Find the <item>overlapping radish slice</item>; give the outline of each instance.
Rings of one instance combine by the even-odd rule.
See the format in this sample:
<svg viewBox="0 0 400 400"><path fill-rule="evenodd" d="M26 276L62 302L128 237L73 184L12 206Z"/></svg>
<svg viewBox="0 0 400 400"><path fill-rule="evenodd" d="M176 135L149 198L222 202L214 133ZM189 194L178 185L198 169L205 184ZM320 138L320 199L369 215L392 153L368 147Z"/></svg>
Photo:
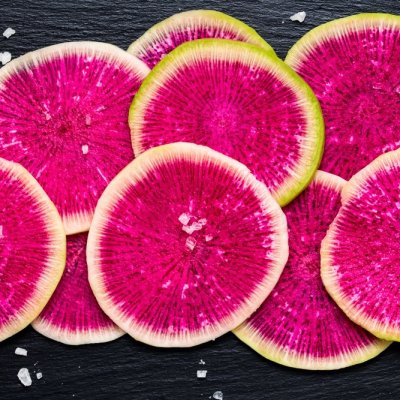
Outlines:
<svg viewBox="0 0 400 400"><path fill-rule="evenodd" d="M283 213L264 185L256 179L244 165L209 148L187 143L176 143L151 149L133 161L110 183L99 201L88 238L88 254L89 280L99 304L115 323L136 339L155 346L184 347L196 345L218 337L239 325L259 306L275 285L286 262L288 250L286 221Z"/></svg>

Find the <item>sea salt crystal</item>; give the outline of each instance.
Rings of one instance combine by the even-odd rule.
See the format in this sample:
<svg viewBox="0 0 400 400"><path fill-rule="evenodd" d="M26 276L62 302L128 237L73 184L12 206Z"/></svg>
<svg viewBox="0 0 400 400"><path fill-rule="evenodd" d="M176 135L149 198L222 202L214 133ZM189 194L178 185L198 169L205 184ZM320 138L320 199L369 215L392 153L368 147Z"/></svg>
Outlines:
<svg viewBox="0 0 400 400"><path fill-rule="evenodd" d="M89 149L88 145L82 145L82 152L84 155L88 154L89 150Z"/></svg>
<svg viewBox="0 0 400 400"><path fill-rule="evenodd" d="M18 347L15 350L15 354L18 355L23 356L27 356L27 352L28 353L26 349Z"/></svg>
<svg viewBox="0 0 400 400"><path fill-rule="evenodd" d="M208 242L212 240L213 238L213 236L211 235L206 235L205 237L205 241Z"/></svg>
<svg viewBox="0 0 400 400"><path fill-rule="evenodd" d="M28 369L26 368L21 368L18 373L18 375L17 375L21 383L25 386L31 386L32 384L32 380Z"/></svg>
<svg viewBox="0 0 400 400"><path fill-rule="evenodd" d="M1 53L0 51L0 60L2 64L3 65L8 64L6 63L10 62L12 57L10 52L5 52Z"/></svg>
<svg viewBox="0 0 400 400"><path fill-rule="evenodd" d="M190 219L190 215L186 213L182 213L178 218L178 219L183 225L187 225L189 223Z"/></svg>
<svg viewBox="0 0 400 400"><path fill-rule="evenodd" d="M183 226L182 229L184 231L190 235L195 231L198 231L202 229L203 225L203 224L199 222L195 222L189 226Z"/></svg>
<svg viewBox="0 0 400 400"><path fill-rule="evenodd" d="M3 227L4 226L0 225L0 237L3 237Z"/></svg>
<svg viewBox="0 0 400 400"><path fill-rule="evenodd" d="M186 242L186 248L187 248L192 251L193 251L196 245L197 241L192 237L187 237Z"/></svg>
<svg viewBox="0 0 400 400"><path fill-rule="evenodd" d="M39 373L36 373L36 377L38 380L42 379L43 375L41 372L37 372Z"/></svg>
<svg viewBox="0 0 400 400"><path fill-rule="evenodd" d="M15 34L16 31L13 29L9 27L3 32L3 36L7 38L7 39L11 37L11 36Z"/></svg>
<svg viewBox="0 0 400 400"><path fill-rule="evenodd" d="M201 379L205 379L207 374L207 370L197 370L197 378Z"/></svg>
<svg viewBox="0 0 400 400"><path fill-rule="evenodd" d="M205 365L206 364L205 361L204 361L201 359L200 358L199 364L201 365Z"/></svg>
<svg viewBox="0 0 400 400"><path fill-rule="evenodd" d="M296 13L291 16L290 15L290 20L293 21L297 21L301 23L305 20L306 16L306 12L302 11L297 13Z"/></svg>
<svg viewBox="0 0 400 400"><path fill-rule="evenodd" d="M213 399L219 400L223 400L223 392L221 391L218 391L214 392L214 393L212 397L213 397Z"/></svg>
<svg viewBox="0 0 400 400"><path fill-rule="evenodd" d="M92 125L91 124L91 117L90 115L86 115L85 120L85 124L88 126Z"/></svg>

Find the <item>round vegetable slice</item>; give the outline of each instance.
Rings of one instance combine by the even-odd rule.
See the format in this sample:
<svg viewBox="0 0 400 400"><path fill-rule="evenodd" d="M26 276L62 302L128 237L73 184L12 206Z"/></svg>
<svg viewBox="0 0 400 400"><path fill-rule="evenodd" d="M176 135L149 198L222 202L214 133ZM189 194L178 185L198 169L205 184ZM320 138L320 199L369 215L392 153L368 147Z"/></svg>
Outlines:
<svg viewBox="0 0 400 400"><path fill-rule="evenodd" d="M183 44L165 57L149 74L134 99L129 116L134 151L136 155L154 146L181 141L206 145L247 165L255 176L266 185L280 205L288 203L307 186L319 164L323 147L323 122L319 104L309 87L284 63L263 50L249 44L221 39L202 39Z"/></svg>
<svg viewBox="0 0 400 400"><path fill-rule="evenodd" d="M258 310L243 324L234 331L237 336L255 350L268 359L287 366L298 368L316 370L336 369L350 366L368 360L383 351L390 343L378 339L351 321L335 303L324 288L320 275L320 244L340 207L340 194L345 181L337 176L318 171L309 187L295 200L284 209L288 224L290 252L288 262L274 290Z"/></svg>
<svg viewBox="0 0 400 400"><path fill-rule="evenodd" d="M110 180L133 159L127 115L133 97L148 71L147 66L139 60L114 46L102 43L88 42L72 42L52 46L29 53L11 62L0 70L0 156L22 164L37 179L56 206L63 220L66 232L70 234L88 230L97 200Z"/></svg>
<svg viewBox="0 0 400 400"><path fill-rule="evenodd" d="M400 248L399 244L400 198L400 188L397 180L400 175L400 150L383 154L354 176L344 188L342 196L343 205L329 230L321 248L322 266L322 276L325 287L337 303L352 320L378 337L388 340L400 341L400 313L398 305L400 301L399 266Z"/></svg>
<svg viewBox="0 0 400 400"><path fill-rule="evenodd" d="M255 179L244 165L206 147L187 143L176 143L151 149L132 162L111 182L99 200L89 235L87 255L90 284L100 305L115 323L137 340L159 347L188 347L214 339L239 325L261 304L276 283L287 259L288 250L286 220L283 213L264 185Z"/></svg>
<svg viewBox="0 0 400 400"><path fill-rule="evenodd" d="M147 31L138 39L130 45L127 51L144 61L151 69L167 54L184 42L205 38L217 38L234 40L248 42L275 54L271 46L266 42L262 38L256 31L241 21L234 18L221 12L210 10L192 10L176 14L156 24Z"/></svg>
<svg viewBox="0 0 400 400"><path fill-rule="evenodd" d="M399 134L400 121L397 117L400 112L400 17L386 14L361 14L329 22L310 31L290 49L285 61L310 85L321 104L326 127L326 144L321 169L348 179L381 154L396 149L400 146Z"/></svg>
<svg viewBox="0 0 400 400"><path fill-rule="evenodd" d="M98 304L89 285L86 258L86 246L88 233L81 233L67 237L67 260L63 276L53 295L40 315L32 324L37 331L50 338L66 344L75 345L106 342L116 339L124 334L104 313Z"/></svg>
<svg viewBox="0 0 400 400"><path fill-rule="evenodd" d="M54 205L35 179L20 165L0 158L0 341L4 340L26 327L40 313L52 294L61 277L65 264L65 235L60 217Z"/></svg>

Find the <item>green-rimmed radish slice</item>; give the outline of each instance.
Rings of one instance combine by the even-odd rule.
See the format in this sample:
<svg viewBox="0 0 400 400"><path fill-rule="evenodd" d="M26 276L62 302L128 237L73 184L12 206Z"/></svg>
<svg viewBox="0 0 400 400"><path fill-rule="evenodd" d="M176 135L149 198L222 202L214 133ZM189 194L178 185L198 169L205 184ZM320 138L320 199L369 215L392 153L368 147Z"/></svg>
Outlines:
<svg viewBox="0 0 400 400"><path fill-rule="evenodd" d="M206 38L217 38L234 40L246 42L253 44L274 54L272 47L252 28L241 21L221 12L210 10L192 10L176 14L158 23L145 32L142 36L130 45L128 52L142 60L151 68L152 68L167 54L184 42Z"/></svg>
<svg viewBox="0 0 400 400"><path fill-rule="evenodd" d="M89 285L86 258L87 232L67 236L67 254L66 265L63 276L50 300L37 319L33 321L32 326L43 335L60 342L71 345L76 345L107 342L118 338L124 334L104 313L99 306Z"/></svg>
<svg viewBox="0 0 400 400"><path fill-rule="evenodd" d="M31 323L43 309L56 287L62 275L65 264L66 240L62 222L54 205L35 179L20 165L0 158L0 341L4 340L18 332Z"/></svg>
<svg viewBox="0 0 400 400"><path fill-rule="evenodd" d="M323 149L324 129L320 108L317 100L305 82L285 64L274 56L250 44L221 39L203 39L185 43L167 55L151 72L142 84L131 106L129 119L135 156L152 147L173 142L183 141L206 145L245 164L257 178L265 183L275 199L282 205L288 203L307 186L319 164Z"/></svg>
<svg viewBox="0 0 400 400"><path fill-rule="evenodd" d="M399 135L400 125L399 119L400 107L399 97L400 91L400 16L385 14L359 14L329 22L312 30L305 35L289 50L285 62L293 68L312 88L322 107L326 128L326 142L324 154L320 168L347 179L351 177L381 154L397 149L400 145Z"/></svg>
<svg viewBox="0 0 400 400"><path fill-rule="evenodd" d="M97 200L111 179L134 158L130 144L130 133L127 116L132 99L149 70L143 62L113 45L93 42L69 42L48 47L28 53L12 61L0 69L0 157L22 164L39 182L56 206L63 220L66 233L72 234L88 230Z"/></svg>
<svg viewBox="0 0 400 400"><path fill-rule="evenodd" d="M366 361L382 352L390 343L379 339L352 322L335 303L324 288L320 274L320 248L321 242L340 207L341 191L346 181L334 175L317 170L315 177L307 189L284 210L287 219L289 235L289 258L278 283L264 303L247 321L234 331L238 337L263 356L275 362L291 367L314 370L322 370L343 368Z"/></svg>
<svg viewBox="0 0 400 400"><path fill-rule="evenodd" d="M398 182L400 174L400 149L382 155L356 174L352 178L344 188L342 196L342 207L330 228L321 248L323 282L328 291L336 302L351 319L378 337L388 340L400 341L400 285L399 278L400 262L400 187Z"/></svg>
<svg viewBox="0 0 400 400"><path fill-rule="evenodd" d="M90 284L100 305L115 323L137 340L159 347L189 347L214 339L236 327L255 311L276 284L287 259L288 250L286 220L282 211L270 194L265 185L258 181L243 164L206 147L188 143L175 143L154 148L135 159L112 181L100 198L89 234L87 256Z"/></svg>

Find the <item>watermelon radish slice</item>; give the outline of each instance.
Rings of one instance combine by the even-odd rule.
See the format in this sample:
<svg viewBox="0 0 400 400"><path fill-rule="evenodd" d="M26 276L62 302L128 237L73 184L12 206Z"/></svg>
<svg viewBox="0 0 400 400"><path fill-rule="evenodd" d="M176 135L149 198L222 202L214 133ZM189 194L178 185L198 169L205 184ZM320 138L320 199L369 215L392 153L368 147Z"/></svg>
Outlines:
<svg viewBox="0 0 400 400"><path fill-rule="evenodd" d="M134 151L136 155L154 146L181 141L206 145L247 165L258 180L265 183L275 199L282 205L288 203L307 186L320 162L323 145L323 122L319 104L309 87L289 68L274 56L252 45L221 39L204 39L185 43L167 55L149 74L134 99L129 116Z"/></svg>
<svg viewBox="0 0 400 400"><path fill-rule="evenodd" d="M140 84L148 72L147 66L139 60L114 46L102 43L88 42L75 42L56 45L29 53L11 62L0 70L0 156L22 164L41 184L61 214L67 235L88 230L97 200L108 183L121 169L133 159L127 116L130 103Z"/></svg>
<svg viewBox="0 0 400 400"><path fill-rule="evenodd" d="M326 23L310 31L289 51L285 61L310 85L321 104L326 126L326 142L324 154L320 168L327 171L348 179L381 154L400 147L399 131L400 123L398 116L400 112L400 17L386 14L361 14Z"/></svg>
<svg viewBox="0 0 400 400"><path fill-rule="evenodd" d="M20 165L0 158L0 341L4 340L26 327L40 313L55 289L62 275L65 264L65 235L60 217L54 205L34 178Z"/></svg>
<svg viewBox="0 0 400 400"><path fill-rule="evenodd" d="M400 188L398 182L400 174L400 150L383 154L354 176L344 188L342 196L343 205L330 228L321 248L322 266L322 276L325 287L337 303L352 320L378 337L388 340L400 341L400 312L399 308L400 298L399 267L400 251Z"/></svg>
<svg viewBox="0 0 400 400"><path fill-rule="evenodd" d="M192 10L176 14L158 23L145 32L141 37L131 44L127 51L142 60L151 68L152 68L167 54L184 42L205 38L217 38L235 40L253 44L270 52L275 54L271 46L266 42L262 38L256 31L241 21L223 13L211 10Z"/></svg>
<svg viewBox="0 0 400 400"><path fill-rule="evenodd" d="M32 324L37 331L50 338L66 344L75 345L105 342L113 340L123 335L122 331L106 316L99 306L93 294L88 281L86 255L87 233L81 233L67 237L67 260L63 276L53 295L40 315Z"/></svg>
<svg viewBox="0 0 400 400"><path fill-rule="evenodd" d="M238 337L262 355L275 362L291 367L316 370L337 369L363 362L377 355L387 347L390 343L376 338L350 320L334 302L325 290L320 277L320 244L329 226L340 208L340 193L345 181L338 177L324 172L318 171L310 186L294 201L284 209L288 224L290 253L288 262L277 285L262 306L243 324L235 332Z"/></svg>
<svg viewBox="0 0 400 400"><path fill-rule="evenodd" d="M239 325L262 303L277 282L287 258L288 250L286 221L283 213L264 185L255 179L244 165L209 148L187 143L176 143L151 149L127 166L108 186L99 200L89 234L87 254L90 284L101 307L122 329L139 341L162 347L188 347L214 339Z"/></svg>

